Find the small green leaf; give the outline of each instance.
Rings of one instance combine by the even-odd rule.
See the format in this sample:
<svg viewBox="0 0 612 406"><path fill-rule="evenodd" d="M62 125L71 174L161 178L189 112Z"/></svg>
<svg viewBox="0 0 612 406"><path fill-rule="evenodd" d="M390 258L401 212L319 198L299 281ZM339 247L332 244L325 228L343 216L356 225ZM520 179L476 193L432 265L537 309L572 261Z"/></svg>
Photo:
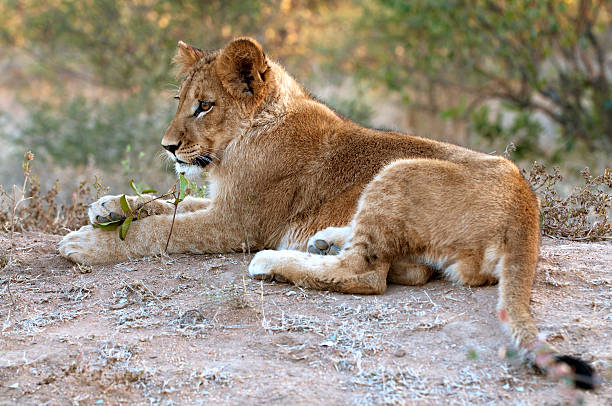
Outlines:
<svg viewBox="0 0 612 406"><path fill-rule="evenodd" d="M141 196L141 193L138 189L138 188L135 184L133 180L130 180L129 183L130 186L138 196ZM144 192L142 192L142 193L146 193Z"/></svg>
<svg viewBox="0 0 612 406"><path fill-rule="evenodd" d="M116 221L92 224L94 228L99 228L110 231L114 230L121 225L124 221L125 220L120 220Z"/></svg>
<svg viewBox="0 0 612 406"><path fill-rule="evenodd" d="M178 200L179 202L184 200L185 198L187 189L189 185L189 181L185 177L183 173L179 174L179 193Z"/></svg>
<svg viewBox="0 0 612 406"><path fill-rule="evenodd" d="M128 216L124 221L120 228L119 233L119 238L124 241L130 226L133 219L133 216Z"/></svg>
<svg viewBox="0 0 612 406"><path fill-rule="evenodd" d="M120 204L122 209L126 214L130 214L132 210L131 209L128 203L125 195L122 195L120 199Z"/></svg>
<svg viewBox="0 0 612 406"><path fill-rule="evenodd" d="M152 188L149 188L144 190L141 192L144 194L158 194L157 190Z"/></svg>

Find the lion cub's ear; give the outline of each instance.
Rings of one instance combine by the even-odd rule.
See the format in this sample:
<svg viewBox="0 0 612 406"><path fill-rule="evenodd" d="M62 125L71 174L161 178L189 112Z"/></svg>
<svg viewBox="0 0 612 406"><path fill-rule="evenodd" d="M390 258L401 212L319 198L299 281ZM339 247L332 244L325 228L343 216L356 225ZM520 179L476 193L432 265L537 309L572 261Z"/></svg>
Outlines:
<svg viewBox="0 0 612 406"><path fill-rule="evenodd" d="M234 97L242 100L248 103L250 102L259 103L265 94L266 86L266 73L268 68L262 48L259 43L253 39L246 37L242 37L234 40L223 49L217 60L216 67L217 74L227 91Z"/></svg>
<svg viewBox="0 0 612 406"><path fill-rule="evenodd" d="M180 76L184 74L189 71L192 66L203 57L205 56L205 52L198 48L192 46L182 41L178 41L178 49L177 53L173 59L173 62L177 64L178 68L177 76Z"/></svg>

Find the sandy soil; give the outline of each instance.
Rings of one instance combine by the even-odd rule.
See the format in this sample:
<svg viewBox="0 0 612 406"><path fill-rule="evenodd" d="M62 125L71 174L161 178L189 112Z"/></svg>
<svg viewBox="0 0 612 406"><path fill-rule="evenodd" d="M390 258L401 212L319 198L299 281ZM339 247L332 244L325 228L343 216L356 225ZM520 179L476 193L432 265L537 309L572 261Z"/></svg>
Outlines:
<svg viewBox="0 0 612 406"><path fill-rule="evenodd" d="M245 276L250 255L179 255L90 268L78 267L56 255L55 245L61 237L31 232L15 236L17 266L0 270L0 404L164 404L293 404L500 404L551 405L582 402L594 405L612 404L612 243L579 243L544 239L531 307L541 330L547 333L551 342L568 354L580 354L594 365L605 381L595 393L576 392L535 372L513 360L499 359L498 352L508 342L495 317L496 287L469 288L438 279L422 287L390 286L386 294L378 297L345 295L301 289L290 285L254 281ZM0 235L0 261L10 245L5 235Z"/></svg>

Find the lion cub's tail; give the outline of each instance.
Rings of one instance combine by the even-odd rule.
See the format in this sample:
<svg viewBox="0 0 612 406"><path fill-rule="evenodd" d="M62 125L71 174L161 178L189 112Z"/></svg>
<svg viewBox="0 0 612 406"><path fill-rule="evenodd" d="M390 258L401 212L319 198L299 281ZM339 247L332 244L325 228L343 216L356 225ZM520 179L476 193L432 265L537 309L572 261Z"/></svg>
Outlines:
<svg viewBox="0 0 612 406"><path fill-rule="evenodd" d="M507 238L507 245L499 277L499 295L498 314L500 319L509 328L511 336L523 355L538 368L550 375L555 377L569 379L575 387L583 389L595 389L597 378L592 367L587 363L577 358L566 355L560 355L556 349L539 337L539 333L529 309L531 288L538 258L539 236L539 227L531 230L525 227L521 226L509 231L513 238Z"/></svg>

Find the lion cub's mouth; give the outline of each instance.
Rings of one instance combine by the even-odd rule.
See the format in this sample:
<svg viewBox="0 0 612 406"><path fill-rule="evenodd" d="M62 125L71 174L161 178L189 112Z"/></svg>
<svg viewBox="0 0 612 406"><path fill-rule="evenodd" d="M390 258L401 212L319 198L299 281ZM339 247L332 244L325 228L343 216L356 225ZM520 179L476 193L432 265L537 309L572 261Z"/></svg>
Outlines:
<svg viewBox="0 0 612 406"><path fill-rule="evenodd" d="M180 159L177 157L175 158L175 162L182 165L190 165L197 166L201 168L203 168L210 164L212 162L212 158L208 155L199 155L190 162L184 161Z"/></svg>
<svg viewBox="0 0 612 406"><path fill-rule="evenodd" d="M198 155L192 162L193 164L202 168L206 167L206 166L212 162L211 156L207 155Z"/></svg>

